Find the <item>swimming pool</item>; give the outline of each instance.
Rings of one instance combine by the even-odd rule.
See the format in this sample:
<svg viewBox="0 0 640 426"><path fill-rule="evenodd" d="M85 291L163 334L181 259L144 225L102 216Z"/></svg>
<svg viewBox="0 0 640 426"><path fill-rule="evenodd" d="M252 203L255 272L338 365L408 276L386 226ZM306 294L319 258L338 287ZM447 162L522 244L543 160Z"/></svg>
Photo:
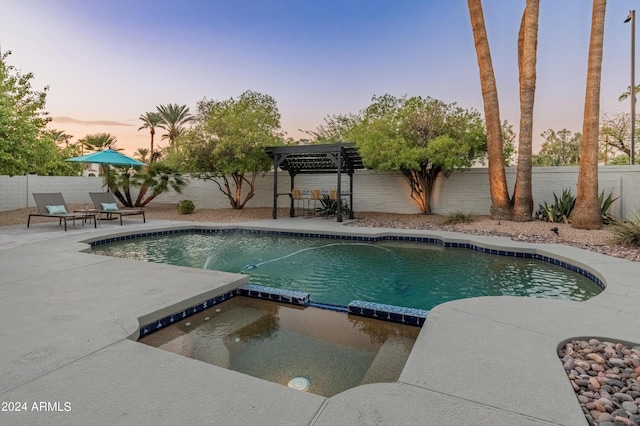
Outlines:
<svg viewBox="0 0 640 426"><path fill-rule="evenodd" d="M139 339L142 343L265 380L323 396L330 397L350 388L365 384L397 381L420 330L416 327L396 324L310 307L304 307L237 296Z"/></svg>
<svg viewBox="0 0 640 426"><path fill-rule="evenodd" d="M251 283L277 288L308 292L312 301L345 306L354 300L360 300L428 310L443 302L472 297L509 295L584 301L602 290L594 281L574 271L534 258L525 258L522 254L502 252L497 256L463 248L445 248L440 244L400 241L393 239L350 239L304 238L254 232L234 232L227 230L212 233L188 232L139 238L92 246L93 253L176 265L245 273L251 276Z"/></svg>

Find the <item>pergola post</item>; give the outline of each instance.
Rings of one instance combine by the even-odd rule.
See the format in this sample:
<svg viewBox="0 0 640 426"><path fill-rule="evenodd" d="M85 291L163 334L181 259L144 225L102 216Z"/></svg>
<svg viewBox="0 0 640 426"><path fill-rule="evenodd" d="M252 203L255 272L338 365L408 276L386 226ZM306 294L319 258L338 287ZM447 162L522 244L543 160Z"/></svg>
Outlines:
<svg viewBox="0 0 640 426"><path fill-rule="evenodd" d="M294 174L290 172L290 217L295 217L295 212L293 194L294 184L295 174Z"/></svg>
<svg viewBox="0 0 640 426"><path fill-rule="evenodd" d="M342 222L342 208L341 185L341 178L342 162L342 158L341 149L337 153L337 183L336 206L336 214L337 222Z"/></svg>
<svg viewBox="0 0 640 426"><path fill-rule="evenodd" d="M277 191L278 187L277 181L278 169L276 166L274 169L274 178L273 183L274 181L273 194L273 208L272 217L273 219L277 219L277 199L278 195Z"/></svg>
<svg viewBox="0 0 640 426"><path fill-rule="evenodd" d="M353 202L353 173L349 173L350 178L349 199L349 219L354 219Z"/></svg>

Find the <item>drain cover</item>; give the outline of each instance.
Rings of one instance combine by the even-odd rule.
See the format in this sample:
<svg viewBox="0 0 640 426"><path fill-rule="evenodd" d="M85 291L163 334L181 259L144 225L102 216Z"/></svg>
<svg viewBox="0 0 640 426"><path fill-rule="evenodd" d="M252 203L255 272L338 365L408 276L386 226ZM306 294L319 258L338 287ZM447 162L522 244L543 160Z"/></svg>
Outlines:
<svg viewBox="0 0 640 426"><path fill-rule="evenodd" d="M309 388L310 384L310 380L304 377L295 377L288 382L288 387L298 390L305 391Z"/></svg>

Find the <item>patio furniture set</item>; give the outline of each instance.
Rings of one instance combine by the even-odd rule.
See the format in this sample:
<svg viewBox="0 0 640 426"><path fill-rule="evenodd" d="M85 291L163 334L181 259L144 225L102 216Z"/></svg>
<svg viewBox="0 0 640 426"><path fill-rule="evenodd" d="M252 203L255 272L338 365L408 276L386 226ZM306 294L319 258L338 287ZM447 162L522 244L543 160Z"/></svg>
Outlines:
<svg viewBox="0 0 640 426"><path fill-rule="evenodd" d="M123 216L127 216L142 215L143 221L146 224L145 210L140 208L119 208L114 195L110 192L91 192L90 195L94 208L70 209L64 199L62 193L32 193L37 206L37 213L29 213L27 227L30 228L31 217L49 217L59 219L59 225L64 224L65 231L67 231L67 221L71 220L75 226L75 219L82 220L83 225L88 221L90 224L92 220L95 228L97 227L97 223L102 220L114 220L119 218L121 226Z"/></svg>

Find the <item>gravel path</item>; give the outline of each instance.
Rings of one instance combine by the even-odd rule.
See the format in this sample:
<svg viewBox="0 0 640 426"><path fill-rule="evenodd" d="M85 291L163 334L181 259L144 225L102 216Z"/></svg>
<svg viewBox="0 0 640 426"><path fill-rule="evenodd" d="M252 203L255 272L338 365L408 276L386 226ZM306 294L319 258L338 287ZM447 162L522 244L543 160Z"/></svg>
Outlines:
<svg viewBox="0 0 640 426"><path fill-rule="evenodd" d="M609 227L591 231L573 229L569 224L553 224L538 221L522 222L495 221L486 216L478 216L470 223L451 226L441 226L444 217L436 215L408 215L368 212L356 212L356 219L348 226L380 227L403 229L445 230L477 235L488 235L509 237L515 240L529 242L560 243L634 261L640 261L640 249L630 249L612 243L612 234ZM271 218L272 208L246 208L242 210L224 209L197 209L191 215L180 215L174 204L152 203L145 207L149 220L177 220L199 222L240 222ZM34 208L0 212L0 226L25 225L29 212L35 212ZM281 208L278 213L278 217L287 217L289 208ZM70 205L69 208L81 208L83 205ZM555 227L559 230L557 235L550 229Z"/></svg>

